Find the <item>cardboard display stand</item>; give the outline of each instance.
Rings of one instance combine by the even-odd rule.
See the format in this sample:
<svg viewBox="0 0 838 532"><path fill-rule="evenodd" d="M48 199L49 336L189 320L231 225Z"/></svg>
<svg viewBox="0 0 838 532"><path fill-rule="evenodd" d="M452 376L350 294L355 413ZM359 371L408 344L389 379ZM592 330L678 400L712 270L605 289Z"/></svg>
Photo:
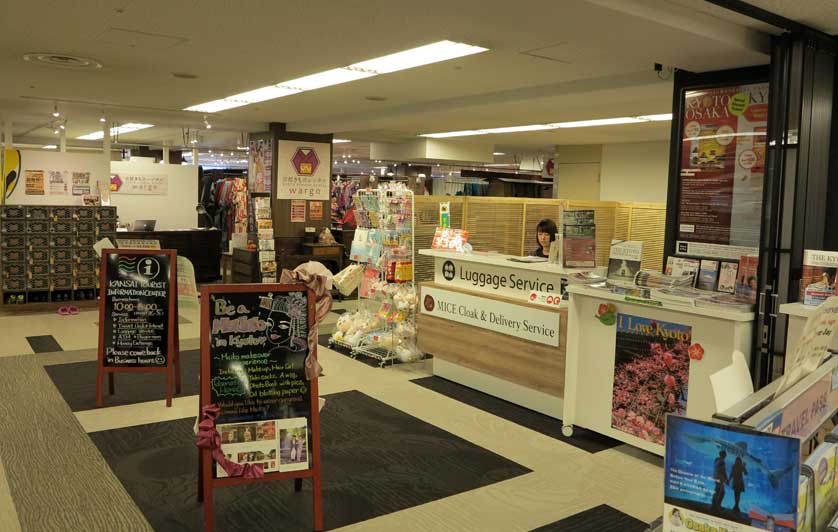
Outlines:
<svg viewBox="0 0 838 532"><path fill-rule="evenodd" d="M100 277L98 360L97 387L97 407L103 407L103 375L108 374L109 394L114 394L114 372L135 372L164 373L166 377L166 406L170 408L172 401L172 381L175 380L176 394L181 392L181 380L177 296L177 271L176 250L106 249L102 251Z"/></svg>
<svg viewBox="0 0 838 532"><path fill-rule="evenodd" d="M306 380L305 361L309 354L316 356L316 347L308 344L308 335L315 322L315 294L303 285L258 284L204 285L201 294L201 373L200 404L202 409L212 404L220 409L215 422L221 445L220 451L229 461L242 466L262 466L265 475L257 478L230 477L214 459L212 449L199 449L199 500L204 503L205 531L212 531L214 526L213 488L279 480L295 479L295 491L301 491L303 478L312 478L313 510L313 530L323 531L318 390L318 379Z"/></svg>

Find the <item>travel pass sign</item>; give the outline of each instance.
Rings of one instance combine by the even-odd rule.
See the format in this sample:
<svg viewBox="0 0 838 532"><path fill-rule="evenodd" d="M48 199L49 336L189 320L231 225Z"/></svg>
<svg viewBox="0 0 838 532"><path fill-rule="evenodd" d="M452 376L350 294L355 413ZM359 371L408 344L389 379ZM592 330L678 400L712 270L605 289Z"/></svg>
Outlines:
<svg viewBox="0 0 838 532"><path fill-rule="evenodd" d="M303 144L293 141L286 141L280 140L278 144L278 159L280 163L278 169L278 176L277 199L315 200L328 200L330 192L330 173L331 145L324 143L309 143Z"/></svg>

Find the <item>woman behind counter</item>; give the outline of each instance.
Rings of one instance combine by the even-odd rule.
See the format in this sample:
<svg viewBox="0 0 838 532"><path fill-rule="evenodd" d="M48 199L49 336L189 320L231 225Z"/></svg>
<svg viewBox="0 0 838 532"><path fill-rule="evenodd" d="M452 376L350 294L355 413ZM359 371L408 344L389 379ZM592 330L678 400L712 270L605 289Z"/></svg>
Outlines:
<svg viewBox="0 0 838 532"><path fill-rule="evenodd" d="M551 244L555 239L558 231L556 223L552 219L546 218L540 221L537 226L537 238L538 248L530 254L533 256L545 258L548 258L550 250Z"/></svg>

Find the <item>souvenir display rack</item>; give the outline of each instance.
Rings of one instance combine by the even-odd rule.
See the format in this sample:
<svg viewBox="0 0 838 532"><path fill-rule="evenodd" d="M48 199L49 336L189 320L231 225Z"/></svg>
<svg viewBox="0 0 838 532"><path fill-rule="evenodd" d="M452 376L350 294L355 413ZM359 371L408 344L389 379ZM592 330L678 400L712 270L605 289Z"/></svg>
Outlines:
<svg viewBox="0 0 838 532"><path fill-rule="evenodd" d="M0 290L3 304L13 304L70 301L92 300L96 299L99 276L99 261L93 248L95 243L105 237L116 243L117 207L69 206L26 206L10 205L0 207Z"/></svg>
<svg viewBox="0 0 838 532"><path fill-rule="evenodd" d="M379 360L381 366L398 358L399 351L415 353L416 303L416 292L413 279L414 233L414 198L412 192L401 184L374 189L358 190L355 196L357 227L350 254L351 260L365 267L364 279L359 290L359 309L355 316L369 316L375 328L364 330L359 341L351 341L339 333L332 336L330 344L345 348L354 357L361 355Z"/></svg>

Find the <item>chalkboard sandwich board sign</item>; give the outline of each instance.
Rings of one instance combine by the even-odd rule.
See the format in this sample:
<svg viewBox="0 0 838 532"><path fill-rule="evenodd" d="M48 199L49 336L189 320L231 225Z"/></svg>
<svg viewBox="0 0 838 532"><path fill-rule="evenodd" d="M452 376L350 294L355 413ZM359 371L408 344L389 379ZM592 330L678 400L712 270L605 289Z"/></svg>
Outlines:
<svg viewBox="0 0 838 532"><path fill-rule="evenodd" d="M212 488L275 480L295 479L298 492L302 478L313 478L313 530L323 530L320 464L318 390L317 378L307 380L305 369L306 357L316 355L316 347L308 344L309 332L315 323L315 294L304 285L250 284L246 285L209 285L202 288L201 329L201 381L202 429L206 429L208 420L218 435L213 435L218 446L200 444L199 499L203 499L205 514L205 531L213 528ZM206 411L211 408L214 413L209 421Z"/></svg>
<svg viewBox="0 0 838 532"><path fill-rule="evenodd" d="M97 407L103 406L103 379L107 372L109 380L109 393L114 394L114 372L157 372L166 374L166 405L171 406L173 377L179 394L181 387L178 338L177 301L177 270L176 251L170 250L104 249L102 253L100 275L98 366L97 385Z"/></svg>

